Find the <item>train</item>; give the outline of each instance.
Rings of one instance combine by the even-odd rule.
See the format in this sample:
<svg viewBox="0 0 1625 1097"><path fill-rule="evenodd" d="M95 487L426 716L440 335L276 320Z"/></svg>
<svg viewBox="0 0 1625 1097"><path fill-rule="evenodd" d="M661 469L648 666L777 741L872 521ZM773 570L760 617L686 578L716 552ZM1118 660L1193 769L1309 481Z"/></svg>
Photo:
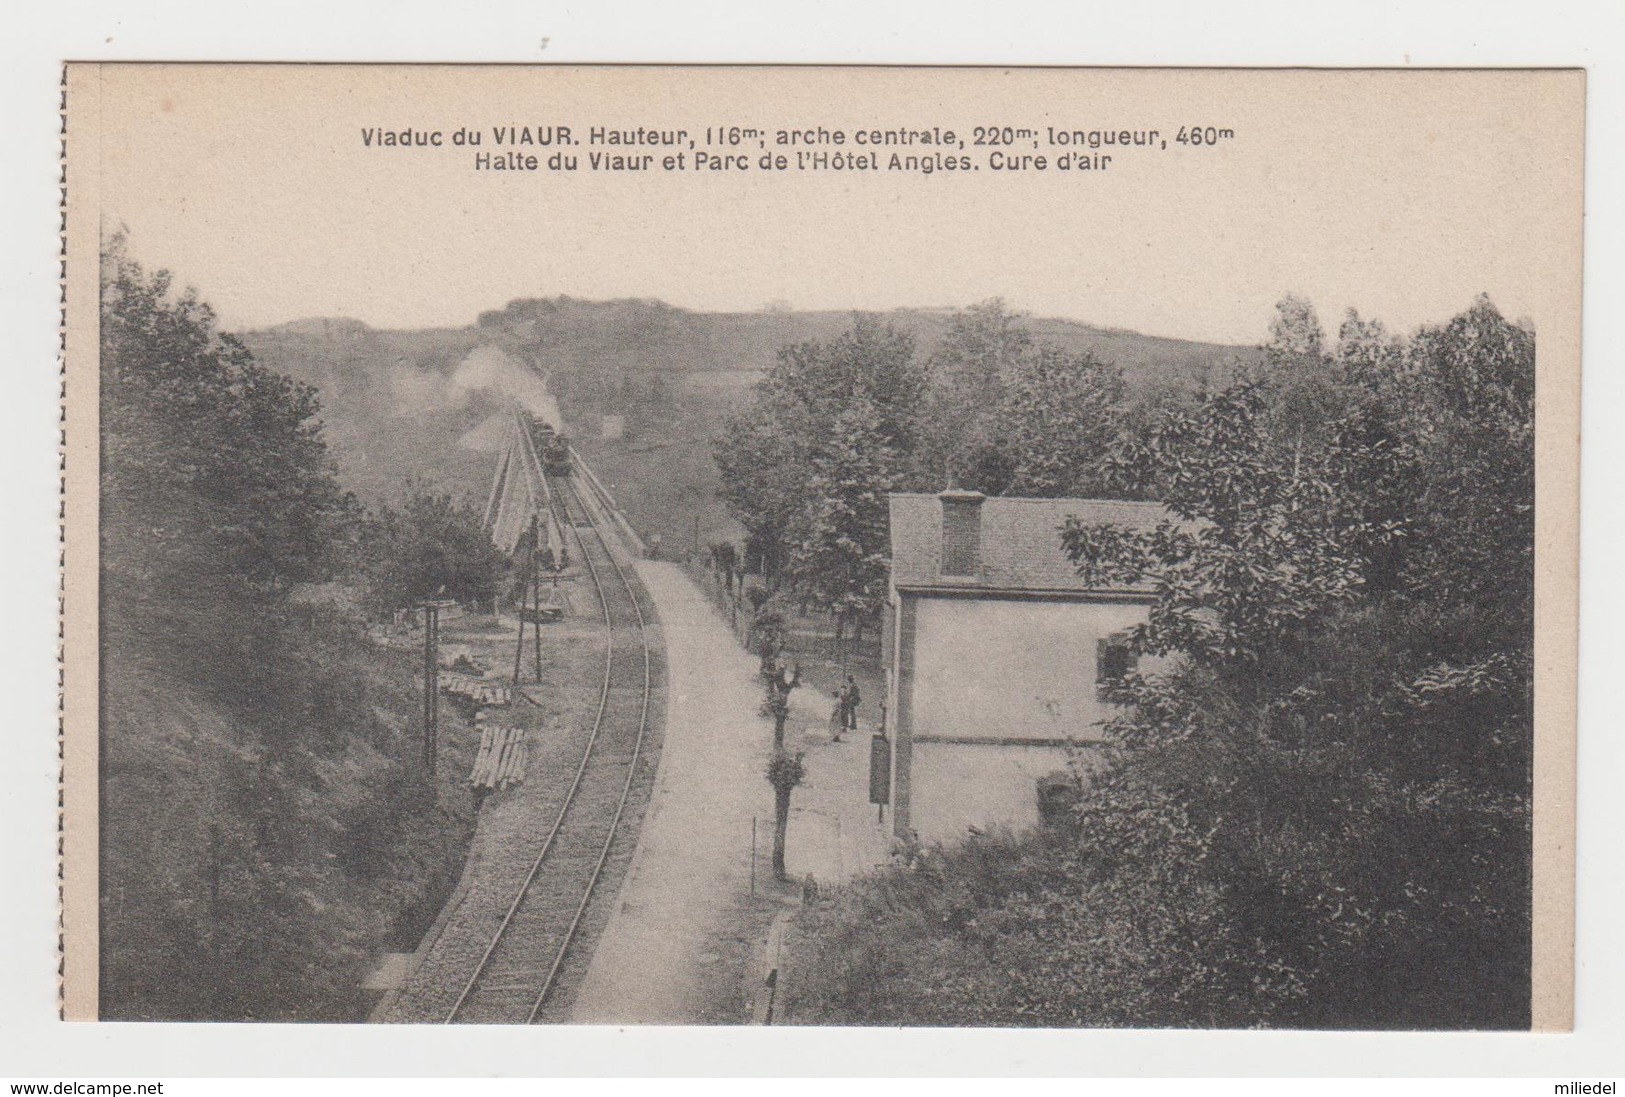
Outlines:
<svg viewBox="0 0 1625 1097"><path fill-rule="evenodd" d="M571 459L568 438L550 424L536 418L528 412L522 412L524 420L529 431L544 472L551 476L568 476L571 472Z"/></svg>

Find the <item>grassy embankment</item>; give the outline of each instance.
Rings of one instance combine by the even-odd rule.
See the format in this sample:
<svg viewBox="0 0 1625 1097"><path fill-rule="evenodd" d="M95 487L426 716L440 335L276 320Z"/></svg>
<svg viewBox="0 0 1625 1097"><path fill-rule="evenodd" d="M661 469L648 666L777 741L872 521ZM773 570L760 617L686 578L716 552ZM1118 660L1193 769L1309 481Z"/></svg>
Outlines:
<svg viewBox="0 0 1625 1097"><path fill-rule="evenodd" d="M362 1021L369 1003L359 984L381 953L413 949L456 881L473 825L472 805L462 781L471 762L471 736L454 734L464 721L449 705L441 708L441 750L437 778L428 780L418 761L420 726L417 656L372 644L360 623L337 609L256 608L203 601L166 603L162 618L116 611L109 615L104 656L102 762L102 1016L110 1020Z"/></svg>

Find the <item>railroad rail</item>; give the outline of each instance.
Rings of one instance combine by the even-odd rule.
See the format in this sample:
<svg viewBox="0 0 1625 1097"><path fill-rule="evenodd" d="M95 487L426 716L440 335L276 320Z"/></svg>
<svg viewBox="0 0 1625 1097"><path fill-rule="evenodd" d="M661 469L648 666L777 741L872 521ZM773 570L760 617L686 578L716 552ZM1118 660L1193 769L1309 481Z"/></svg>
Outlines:
<svg viewBox="0 0 1625 1097"><path fill-rule="evenodd" d="M642 758L650 714L653 662L645 616L633 584L611 550L601 523L606 520L600 507L587 504L577 492L571 477L548 476L555 516L573 532L602 609L606 636L603 680L593 726L571 784L546 837L471 976L445 1018L445 1023L534 1023L553 996L617 839Z"/></svg>

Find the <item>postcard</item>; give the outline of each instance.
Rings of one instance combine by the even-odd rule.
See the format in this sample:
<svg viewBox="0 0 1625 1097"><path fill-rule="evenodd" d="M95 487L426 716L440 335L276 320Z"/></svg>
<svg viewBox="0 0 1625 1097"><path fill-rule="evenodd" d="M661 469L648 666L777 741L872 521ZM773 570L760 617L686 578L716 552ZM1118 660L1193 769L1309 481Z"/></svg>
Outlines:
<svg viewBox="0 0 1625 1097"><path fill-rule="evenodd" d="M1362 1030L1569 1030L1573 1017L1576 598L1584 74L1577 70L1338 70L78 63L65 69L63 1014L68 1020Z"/></svg>

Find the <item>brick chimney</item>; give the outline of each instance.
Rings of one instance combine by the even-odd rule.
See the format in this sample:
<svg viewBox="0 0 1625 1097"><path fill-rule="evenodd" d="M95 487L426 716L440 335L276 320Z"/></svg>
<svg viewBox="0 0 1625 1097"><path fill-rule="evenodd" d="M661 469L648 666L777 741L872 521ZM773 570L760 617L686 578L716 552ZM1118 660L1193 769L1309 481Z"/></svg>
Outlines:
<svg viewBox="0 0 1625 1097"><path fill-rule="evenodd" d="M977 577L981 570L981 510L985 497L982 493L951 488L938 494L942 509L942 545L940 571L943 576Z"/></svg>

